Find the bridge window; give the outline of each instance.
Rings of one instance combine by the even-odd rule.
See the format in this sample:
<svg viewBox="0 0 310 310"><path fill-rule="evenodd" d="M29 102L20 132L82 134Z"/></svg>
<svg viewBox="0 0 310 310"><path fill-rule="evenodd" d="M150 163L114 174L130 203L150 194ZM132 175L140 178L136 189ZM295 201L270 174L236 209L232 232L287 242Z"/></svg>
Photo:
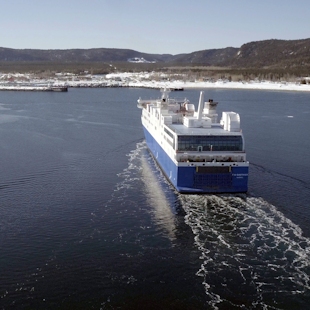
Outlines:
<svg viewBox="0 0 310 310"><path fill-rule="evenodd" d="M196 151L200 150L207 151L243 151L243 145L242 136L178 136L178 151Z"/></svg>

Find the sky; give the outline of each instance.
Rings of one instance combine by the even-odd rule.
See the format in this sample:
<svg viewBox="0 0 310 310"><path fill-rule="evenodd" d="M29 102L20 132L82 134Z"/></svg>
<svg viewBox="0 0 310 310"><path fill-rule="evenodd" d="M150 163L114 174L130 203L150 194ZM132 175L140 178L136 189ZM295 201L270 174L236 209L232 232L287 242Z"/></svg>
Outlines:
<svg viewBox="0 0 310 310"><path fill-rule="evenodd" d="M174 54L189 53L201 50L231 47L240 47L247 42L275 39L292 40L310 38L310 0L51 0L0 0L1 23L0 32L0 47L19 49L29 48L33 49L114 48L131 49L141 52L156 54Z"/></svg>

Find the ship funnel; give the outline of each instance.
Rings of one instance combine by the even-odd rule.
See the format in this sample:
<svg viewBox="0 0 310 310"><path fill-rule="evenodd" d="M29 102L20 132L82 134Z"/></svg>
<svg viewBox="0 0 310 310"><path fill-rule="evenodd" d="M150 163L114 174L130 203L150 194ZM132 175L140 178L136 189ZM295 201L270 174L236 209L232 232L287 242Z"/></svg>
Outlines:
<svg viewBox="0 0 310 310"><path fill-rule="evenodd" d="M214 102L213 99L209 99L209 101L207 102L205 102L205 106L203 112L204 116L211 118L212 122L213 123L217 123L218 114L216 113L216 109L218 102Z"/></svg>
<svg viewBox="0 0 310 310"><path fill-rule="evenodd" d="M198 108L198 112L197 119L200 120L202 119L202 113L204 106L204 91L201 91L200 94L199 104Z"/></svg>
<svg viewBox="0 0 310 310"><path fill-rule="evenodd" d="M161 99L162 99L163 102L167 102L169 97L170 90L165 88L163 89L161 89L162 95Z"/></svg>

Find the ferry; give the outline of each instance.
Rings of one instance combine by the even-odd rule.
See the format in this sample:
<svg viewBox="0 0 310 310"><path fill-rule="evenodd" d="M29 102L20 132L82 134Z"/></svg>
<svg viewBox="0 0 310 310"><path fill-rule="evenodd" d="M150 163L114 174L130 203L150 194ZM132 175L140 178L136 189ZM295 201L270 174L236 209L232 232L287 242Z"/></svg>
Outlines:
<svg viewBox="0 0 310 310"><path fill-rule="evenodd" d="M246 159L245 142L240 126L240 117L238 113L232 112L223 112L219 123L216 109L218 103L210 99L204 103L204 91L200 92L198 109L186 99L182 100L169 98L170 89L161 89L161 98L148 100L138 99L138 107L142 109L141 119L148 148L166 177L178 192L183 193L243 193L248 191L248 177L249 163Z"/></svg>

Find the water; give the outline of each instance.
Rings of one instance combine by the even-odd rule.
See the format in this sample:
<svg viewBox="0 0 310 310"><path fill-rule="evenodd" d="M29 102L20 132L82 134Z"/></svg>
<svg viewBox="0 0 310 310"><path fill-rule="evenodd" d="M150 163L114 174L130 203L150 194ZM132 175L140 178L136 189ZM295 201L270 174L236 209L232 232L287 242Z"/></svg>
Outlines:
<svg viewBox="0 0 310 310"><path fill-rule="evenodd" d="M0 231L0 309L306 309L310 301L309 279L310 273L310 213L309 208L310 186L310 162L307 152L310 148L309 130L310 94L290 92L222 90L206 90L205 97L219 101L219 111L232 110L240 113L250 167L249 193L245 195L179 195L171 188L147 151L140 122L140 111L136 107L137 97L150 98L158 95L158 91L145 89L70 89L68 93L0 92L0 99ZM196 102L199 98L199 90L187 90L176 94Z"/></svg>

